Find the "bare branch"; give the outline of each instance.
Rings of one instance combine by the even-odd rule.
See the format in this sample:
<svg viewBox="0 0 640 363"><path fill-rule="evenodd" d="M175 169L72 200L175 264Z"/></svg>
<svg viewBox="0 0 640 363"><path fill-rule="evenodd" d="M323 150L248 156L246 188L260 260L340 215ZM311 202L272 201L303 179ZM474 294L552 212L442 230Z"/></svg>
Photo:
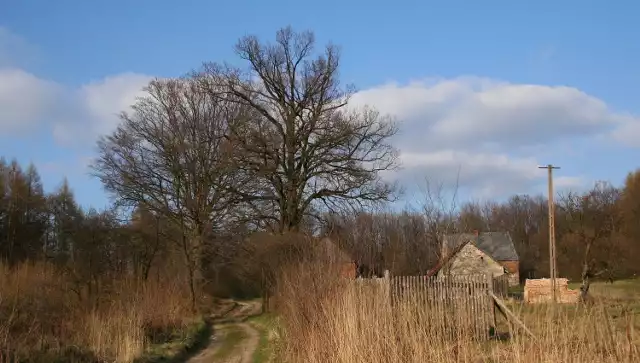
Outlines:
<svg viewBox="0 0 640 363"><path fill-rule="evenodd" d="M380 172L394 169L397 165L397 153L387 140L397 132L396 124L373 109L354 110L346 108L354 89L341 87L339 80L339 53L334 46L328 45L322 55L313 56L314 38L311 32L295 33L288 27L277 32L276 44L263 44L254 36L242 38L235 47L238 55L249 63L249 72L245 76L240 70L208 63L199 74L202 86L212 95L233 100L250 111L230 125L228 135L234 150L234 161L239 169L253 176L260 186L255 190L241 195L243 201L259 201L279 215L280 230L296 230L309 210L322 212L357 208L393 199L393 187L381 179Z"/></svg>

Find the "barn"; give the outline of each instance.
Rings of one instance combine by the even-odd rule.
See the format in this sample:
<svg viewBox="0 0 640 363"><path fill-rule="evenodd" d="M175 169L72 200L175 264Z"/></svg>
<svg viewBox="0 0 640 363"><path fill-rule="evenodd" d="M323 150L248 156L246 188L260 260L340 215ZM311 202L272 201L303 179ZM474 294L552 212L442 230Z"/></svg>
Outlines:
<svg viewBox="0 0 640 363"><path fill-rule="evenodd" d="M476 232L472 233L453 234L444 236L442 245L441 258L440 262L428 272L429 276L437 275L442 276L452 274L456 275L471 274L491 274L494 278L507 274L510 286L519 285L519 258L509 232L484 232L480 233Z"/></svg>

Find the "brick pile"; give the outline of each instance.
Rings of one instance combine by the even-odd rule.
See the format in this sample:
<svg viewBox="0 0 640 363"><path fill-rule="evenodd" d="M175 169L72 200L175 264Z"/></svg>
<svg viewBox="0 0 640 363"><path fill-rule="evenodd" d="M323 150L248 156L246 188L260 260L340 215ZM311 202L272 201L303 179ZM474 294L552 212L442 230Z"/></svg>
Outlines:
<svg viewBox="0 0 640 363"><path fill-rule="evenodd" d="M524 299L525 303L541 303L550 302L553 300L552 287L552 279L526 279L524 290ZM564 278L556 278L556 295L558 303L575 303L579 301L580 290L573 290L568 288L568 279Z"/></svg>

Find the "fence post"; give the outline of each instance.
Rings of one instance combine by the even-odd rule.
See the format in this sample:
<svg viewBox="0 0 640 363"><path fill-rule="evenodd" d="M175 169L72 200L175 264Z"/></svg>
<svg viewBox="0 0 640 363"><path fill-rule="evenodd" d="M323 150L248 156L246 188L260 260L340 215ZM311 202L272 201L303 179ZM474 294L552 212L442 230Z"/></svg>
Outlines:
<svg viewBox="0 0 640 363"><path fill-rule="evenodd" d="M494 288L493 284L494 280L492 275L488 274L487 276L488 280L487 303L489 304L488 308L489 310L488 311L490 315L489 317L493 327L494 335L497 328L497 322L496 317L495 304L493 300L492 295L494 292Z"/></svg>
<svg viewBox="0 0 640 363"><path fill-rule="evenodd" d="M385 294L386 302L390 307L392 304L392 292L390 274L389 270L384 270L383 277L384 278L383 283L383 293Z"/></svg>

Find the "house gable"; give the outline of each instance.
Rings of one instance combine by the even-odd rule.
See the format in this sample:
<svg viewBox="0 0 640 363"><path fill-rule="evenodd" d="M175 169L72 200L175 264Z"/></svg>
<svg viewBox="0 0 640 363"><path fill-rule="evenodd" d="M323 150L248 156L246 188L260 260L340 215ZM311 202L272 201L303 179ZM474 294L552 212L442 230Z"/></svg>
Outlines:
<svg viewBox="0 0 640 363"><path fill-rule="evenodd" d="M453 234L444 236L442 247L442 254L444 258L453 254L459 247L465 243L469 243L473 244L479 249L496 261L519 261L519 257L509 233L507 232L483 232L478 234L468 233Z"/></svg>
<svg viewBox="0 0 640 363"><path fill-rule="evenodd" d="M490 274L495 277L503 275L505 272L505 268L497 261L476 246L470 243L466 243L461 249L447 260L445 264L439 269L438 276L441 276L449 274L459 275L474 274Z"/></svg>

